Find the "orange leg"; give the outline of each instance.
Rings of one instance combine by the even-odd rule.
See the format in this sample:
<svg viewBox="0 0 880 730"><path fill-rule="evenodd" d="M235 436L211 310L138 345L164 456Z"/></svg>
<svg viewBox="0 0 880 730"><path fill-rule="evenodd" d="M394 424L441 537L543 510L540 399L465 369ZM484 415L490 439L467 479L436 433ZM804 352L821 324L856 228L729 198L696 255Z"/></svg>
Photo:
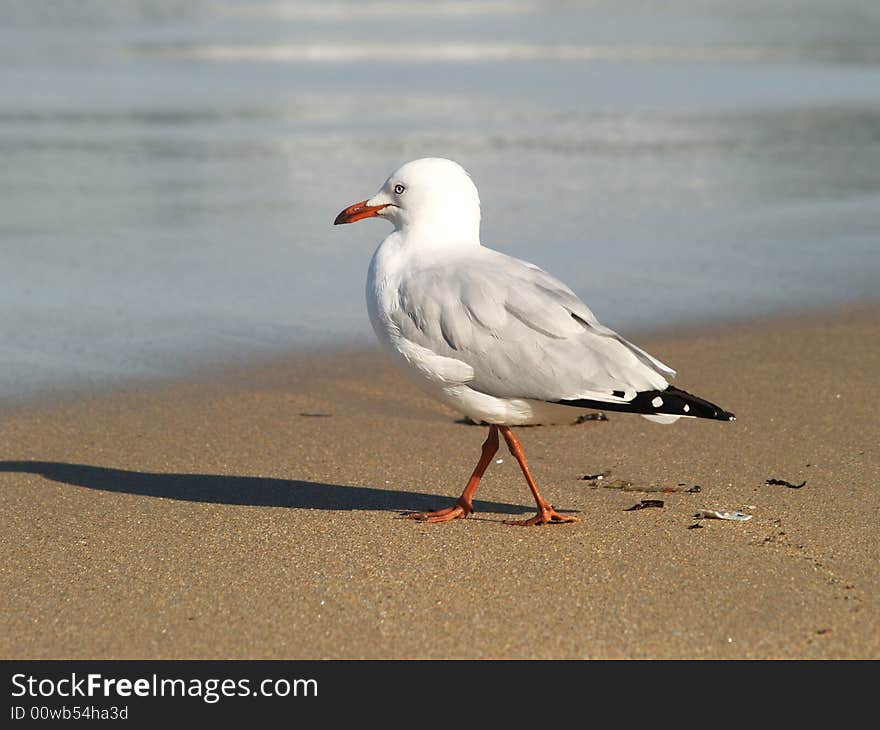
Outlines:
<svg viewBox="0 0 880 730"><path fill-rule="evenodd" d="M538 490L527 464L522 446L509 427L505 426L499 427L511 453L517 461L528 484L537 505L538 513L535 517L525 520L505 521L509 524L523 526L532 526L556 522L573 522L578 521L573 517L559 514L543 499Z"/></svg>
<svg viewBox="0 0 880 730"><path fill-rule="evenodd" d="M499 445L498 432L498 426L491 424L488 436L482 447L481 456L464 490L454 506L436 511L430 512L406 514L405 517L431 523L444 522L460 518L464 518L473 511L472 500L480 481L492 459L496 453Z"/></svg>

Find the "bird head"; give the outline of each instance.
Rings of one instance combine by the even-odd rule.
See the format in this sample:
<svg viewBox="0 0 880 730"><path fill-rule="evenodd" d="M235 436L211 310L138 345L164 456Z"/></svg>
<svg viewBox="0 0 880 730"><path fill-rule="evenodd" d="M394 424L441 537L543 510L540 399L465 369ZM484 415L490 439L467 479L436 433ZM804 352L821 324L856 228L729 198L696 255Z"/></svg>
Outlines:
<svg viewBox="0 0 880 730"><path fill-rule="evenodd" d="M334 221L335 225L350 223L370 217L384 218L393 224L396 229L423 239L443 239L449 241L479 241L480 204L478 192L468 173L458 163L442 158L423 158L406 163L392 173L374 196L345 208Z"/></svg>

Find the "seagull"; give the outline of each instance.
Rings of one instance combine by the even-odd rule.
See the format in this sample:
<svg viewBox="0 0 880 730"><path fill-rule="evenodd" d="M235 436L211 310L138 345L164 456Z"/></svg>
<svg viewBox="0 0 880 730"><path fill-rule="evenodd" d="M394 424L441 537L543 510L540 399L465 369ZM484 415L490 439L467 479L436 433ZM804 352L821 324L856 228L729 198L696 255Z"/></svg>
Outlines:
<svg viewBox="0 0 880 730"><path fill-rule="evenodd" d="M366 296L370 321L377 337L394 361L427 392L478 423L488 424L489 431L476 466L460 497L452 507L404 516L433 524L466 517L473 512L473 497L483 475L499 448L499 432L520 468L538 507L535 517L508 523L525 526L573 522L575 517L557 512L540 494L521 445L510 427L568 420L577 413L596 409L634 413L664 424L684 417L734 421L734 415L714 404L668 384L675 371L604 325L570 288L539 267L480 244L480 199L471 177L459 164L444 158L424 158L408 162L393 172L374 196L343 209L335 219L335 226L374 217L387 220L395 228L376 249L368 269Z"/></svg>

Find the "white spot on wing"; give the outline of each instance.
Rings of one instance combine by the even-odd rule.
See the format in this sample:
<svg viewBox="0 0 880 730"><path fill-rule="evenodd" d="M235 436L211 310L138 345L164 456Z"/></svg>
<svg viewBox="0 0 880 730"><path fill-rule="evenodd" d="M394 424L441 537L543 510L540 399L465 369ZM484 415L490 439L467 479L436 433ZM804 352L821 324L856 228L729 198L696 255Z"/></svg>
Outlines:
<svg viewBox="0 0 880 730"><path fill-rule="evenodd" d="M690 411L690 406L687 404L685 404L683 408L684 412L686 412L686 413Z"/></svg>
<svg viewBox="0 0 880 730"><path fill-rule="evenodd" d="M652 406L656 408L660 408L663 404L663 400L660 396L656 396L651 402Z"/></svg>

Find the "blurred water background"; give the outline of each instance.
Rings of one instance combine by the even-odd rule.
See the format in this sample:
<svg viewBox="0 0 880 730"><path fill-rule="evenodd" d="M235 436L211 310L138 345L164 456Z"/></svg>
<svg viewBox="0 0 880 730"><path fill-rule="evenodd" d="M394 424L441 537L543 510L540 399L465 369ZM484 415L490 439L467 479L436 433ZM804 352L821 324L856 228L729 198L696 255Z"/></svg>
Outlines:
<svg viewBox="0 0 880 730"><path fill-rule="evenodd" d="M396 165L419 156L451 156L470 170L482 193L484 243L554 271L579 293L605 323L626 332L706 323L833 304L880 294L880 3L875 0L596 0L588 3L538 0L286 2L171 0L0 0L0 396L26 396L61 388L99 388L136 377L190 374L203 365L371 339L362 291L369 256L388 229L381 221L334 229L330 224L340 208L372 194Z"/></svg>

